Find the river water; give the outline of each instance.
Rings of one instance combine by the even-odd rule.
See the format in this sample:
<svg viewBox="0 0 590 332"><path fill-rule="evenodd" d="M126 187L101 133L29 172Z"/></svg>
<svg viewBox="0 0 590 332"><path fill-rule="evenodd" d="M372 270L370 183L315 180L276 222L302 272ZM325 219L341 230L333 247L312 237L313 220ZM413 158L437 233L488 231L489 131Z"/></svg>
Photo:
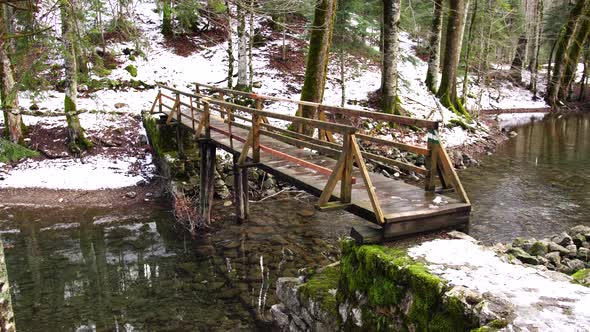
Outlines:
<svg viewBox="0 0 590 332"><path fill-rule="evenodd" d="M309 196L297 200L282 200L252 204L252 221L241 225L236 224L231 216L217 214L220 219L208 235L194 241L171 229L172 214L166 208L157 205L143 206L137 211L113 211L109 209L82 209L0 208L0 231L4 245L18 331L201 331L270 330L270 306L276 303L275 294L276 279L281 276L297 276L300 268L318 268L336 260L339 250L338 237L348 234L351 226L366 222L343 211L324 212L314 211ZM300 211L313 211L314 216L308 217Z"/></svg>
<svg viewBox="0 0 590 332"><path fill-rule="evenodd" d="M202 331L271 330L269 308L275 302L275 283L279 276L297 276L299 269L321 267L336 260L339 250L338 238L349 233L351 226L367 222L343 211L320 212L312 210L315 198L304 196L297 199L270 201L252 204L252 220L239 226L227 212L234 209L218 206L216 213L219 220L207 234L196 240L185 238L171 228L172 214L164 205L152 204L129 210L94 209L0 208L0 233L4 244L18 331ZM539 120L512 128L518 135L499 147L496 154L481 159L482 166L461 171L460 176L473 204L471 234L487 243L511 240L518 236L544 237L580 223L590 224L590 115L572 115L556 119ZM307 211L314 211L311 217L305 217Z"/></svg>
<svg viewBox="0 0 590 332"><path fill-rule="evenodd" d="M574 114L558 117L547 117L543 120L524 118L528 123L523 124L523 120L507 122L507 129L515 131L518 135L499 146L495 154L482 158L480 167L469 168L458 173L472 202L470 234L487 243L512 240L517 237L531 237L542 238L561 232L576 224L590 225L590 114Z"/></svg>

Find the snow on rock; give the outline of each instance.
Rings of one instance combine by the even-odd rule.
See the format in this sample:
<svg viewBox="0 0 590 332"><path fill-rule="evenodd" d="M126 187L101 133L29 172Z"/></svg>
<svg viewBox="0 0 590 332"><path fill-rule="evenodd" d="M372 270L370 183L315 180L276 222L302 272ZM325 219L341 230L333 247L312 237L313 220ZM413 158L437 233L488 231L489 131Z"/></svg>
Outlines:
<svg viewBox="0 0 590 332"><path fill-rule="evenodd" d="M568 282L570 277L553 272L542 271L537 269L505 262L492 251L467 240L438 240L424 243L408 250L411 257L424 259L430 271L448 281L451 286L462 286L481 294L487 294L512 305L514 317L509 323L507 330L531 331L590 331L590 288Z"/></svg>
<svg viewBox="0 0 590 332"><path fill-rule="evenodd" d="M110 159L100 156L87 158L82 160L66 159L53 159L38 161L28 160L7 171L4 180L0 181L0 188L28 188L32 187L54 189L91 190L120 188L134 186L139 182L150 177L154 171L150 154L144 161L132 157L128 158ZM139 166L139 170L135 172L131 171Z"/></svg>

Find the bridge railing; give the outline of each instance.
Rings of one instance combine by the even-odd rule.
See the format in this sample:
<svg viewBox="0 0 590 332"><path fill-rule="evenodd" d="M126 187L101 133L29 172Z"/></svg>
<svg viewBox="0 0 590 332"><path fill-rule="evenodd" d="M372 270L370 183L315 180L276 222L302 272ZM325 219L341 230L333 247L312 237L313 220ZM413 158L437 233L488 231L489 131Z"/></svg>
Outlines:
<svg viewBox="0 0 590 332"><path fill-rule="evenodd" d="M439 122L383 113L325 105L318 103L310 102L233 90L195 82L195 93L202 94L207 93L217 99L234 101L238 97L248 98L254 101L257 109L262 110L263 106L274 102L286 103L292 105L296 108L295 115L301 118L304 107L312 107L318 121L340 123L352 118L386 122L408 127L417 127L426 131L428 136L426 147L408 144L393 140L388 140L357 132L354 137L356 142L367 141L377 145L397 148L402 151L410 152L425 157L425 168L413 164L366 151L361 151L361 155L366 159L392 167L393 166L425 176L425 191L436 191L436 179L438 175L443 191L455 191L463 203L470 203L469 199L454 169L453 164L439 138ZM278 132L288 137L304 141L299 146L307 147L331 156L338 153L332 150L337 147L334 131L327 128L317 128L317 138L303 134L303 123L297 123L296 133L270 125L266 117L262 117L262 126L274 132Z"/></svg>
<svg viewBox="0 0 590 332"><path fill-rule="evenodd" d="M227 101L198 93L190 93L158 84L159 90L150 112L154 112L157 106L159 112L167 114L167 123L174 121L191 128L197 136L210 138L212 130L229 138L230 148L234 150L233 140L243 143L237 161L242 167L253 166L260 162L261 150L276 157L294 162L328 176L328 179L317 204L322 209L338 208L350 205L352 198L352 185L356 180L353 176L353 162L358 167L378 222L382 224L385 219L366 167L363 155L356 139L357 128L349 125L270 112L262 110L261 102L256 103L256 108L235 104ZM294 146L307 148L334 157L337 161L335 168L329 169L298 158L264 145L260 141L261 134ZM267 119L274 119L288 122L338 134L342 139L342 143L322 141L310 136L271 125ZM227 125L227 129L212 125L211 118L218 115ZM233 133L232 126L248 130L248 137L241 137ZM339 202L329 202L338 182L340 182ZM247 164L249 158L253 164Z"/></svg>

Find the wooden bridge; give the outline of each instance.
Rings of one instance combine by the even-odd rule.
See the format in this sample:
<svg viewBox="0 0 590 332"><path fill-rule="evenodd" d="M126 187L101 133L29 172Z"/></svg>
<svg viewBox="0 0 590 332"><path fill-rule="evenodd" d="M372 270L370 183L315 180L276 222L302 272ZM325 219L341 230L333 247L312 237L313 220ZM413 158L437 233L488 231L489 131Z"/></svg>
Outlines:
<svg viewBox="0 0 590 332"><path fill-rule="evenodd" d="M374 112L345 108L237 91L195 83L195 92L187 92L161 85L150 112L165 115L167 124L180 124L190 129L199 141L201 152L200 212L205 219L209 219L213 197L213 178L216 148L220 148L234 155L234 201L239 219L246 220L249 213L247 167L258 167L319 197L316 207L322 209L344 208L374 223L352 229L351 234L358 242L379 242L391 237L445 228L469 229L470 203L450 160L438 137L438 122ZM428 136L427 147L421 147L366 135L352 123L352 119L377 121L427 130ZM395 148L425 157L425 168L362 150L358 141ZM367 170L366 159L388 168L396 167L424 176L424 187L415 186ZM264 110L264 104L281 103L293 108L294 116ZM315 113L315 118L301 117L305 108ZM278 127L277 122L290 123L293 131ZM182 152L182 140L178 138L180 152Z"/></svg>

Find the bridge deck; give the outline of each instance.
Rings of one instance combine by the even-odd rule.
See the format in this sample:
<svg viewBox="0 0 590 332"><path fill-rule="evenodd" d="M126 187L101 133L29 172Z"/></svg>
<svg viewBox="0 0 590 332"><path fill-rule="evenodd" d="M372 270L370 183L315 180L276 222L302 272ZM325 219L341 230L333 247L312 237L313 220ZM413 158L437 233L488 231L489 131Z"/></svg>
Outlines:
<svg viewBox="0 0 590 332"><path fill-rule="evenodd" d="M377 242L389 237L450 227L459 228L468 228L470 205L448 196L426 191L421 187L405 183L400 180L388 178L380 174L371 172L369 173L387 223L383 227L377 226L353 229L351 234L360 242ZM298 186L315 195L320 195L328 180L328 176L289 160L263 152L260 156L260 162L257 166L274 175ZM334 169L337 161L329 157L317 154L307 149L301 149L266 136L260 135L260 144L289 155L329 169ZM210 137L217 146L231 153L240 153L244 144L234 137L245 139L249 131L232 126L233 142L233 150L228 136L213 129L217 128L227 132L228 128L223 119L212 115L210 119L211 130ZM375 215L363 181L356 181L352 188L352 203L347 209L351 212L376 223ZM192 129L192 121L188 118L182 116L182 123ZM361 175L356 166L353 170L353 176L360 179ZM340 183L333 192L333 198L338 198ZM166 115L171 113L167 110L163 110ZM435 198L441 203L434 203ZM188 116L187 111L182 110Z"/></svg>

